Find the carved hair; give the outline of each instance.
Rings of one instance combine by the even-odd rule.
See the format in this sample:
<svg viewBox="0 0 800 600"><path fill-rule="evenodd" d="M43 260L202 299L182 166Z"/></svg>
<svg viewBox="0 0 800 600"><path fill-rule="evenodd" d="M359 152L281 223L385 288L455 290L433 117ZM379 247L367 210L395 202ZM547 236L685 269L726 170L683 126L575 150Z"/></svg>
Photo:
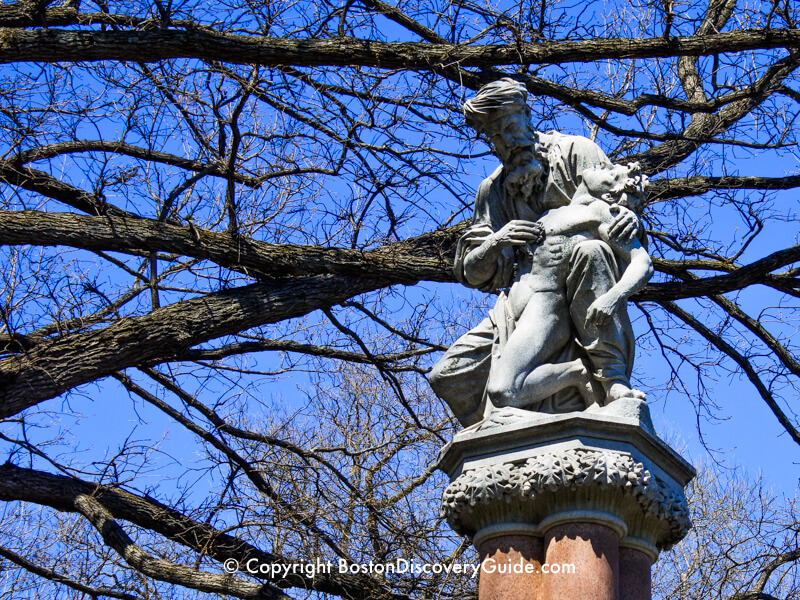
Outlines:
<svg viewBox="0 0 800 600"><path fill-rule="evenodd" d="M627 177L618 185L601 196L603 200L611 204L618 203L625 195L625 201L636 213L640 212L645 203L647 188L649 185L649 180L647 176L641 172L641 165L637 161L624 166L617 164L601 167L608 169L625 169L627 172Z"/></svg>
<svg viewBox="0 0 800 600"><path fill-rule="evenodd" d="M641 166L639 162L635 162L627 164L628 174L628 178L625 183L624 191L630 193L639 194L643 197L649 185L649 179L641 170Z"/></svg>
<svg viewBox="0 0 800 600"><path fill-rule="evenodd" d="M509 78L504 78L483 86L473 98L464 103L463 108L466 123L480 133L486 133L485 129L488 122L502 115L521 112L529 116L530 110L527 105L527 91L524 84Z"/></svg>
<svg viewBox="0 0 800 600"><path fill-rule="evenodd" d="M640 212L645 203L649 181L648 176L641 172L641 166L639 162L636 162L627 164L628 176L626 180L622 191L627 194L629 203L636 212Z"/></svg>

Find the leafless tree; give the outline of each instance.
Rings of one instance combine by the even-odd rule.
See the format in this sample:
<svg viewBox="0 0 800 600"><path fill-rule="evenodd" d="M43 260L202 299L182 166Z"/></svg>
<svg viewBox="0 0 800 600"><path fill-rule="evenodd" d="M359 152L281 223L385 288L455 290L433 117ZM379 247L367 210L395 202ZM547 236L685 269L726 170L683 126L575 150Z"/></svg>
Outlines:
<svg viewBox="0 0 800 600"><path fill-rule="evenodd" d="M794 599L800 597L800 517L796 500L777 497L760 478L753 480L736 470L725 470L711 466L701 469L698 477L690 485L688 498L692 509L693 528L686 539L673 550L662 554L654 572L654 597L673 600L704 598L711 600L751 600Z"/></svg>
<svg viewBox="0 0 800 600"><path fill-rule="evenodd" d="M795 405L800 372L795 343L800 251L791 192L800 185L796 172L800 6L787 0L651 2L407 0L392 4L377 0L73 1L28 0L0 5L0 155L2 274L0 357L0 497L3 501L0 576L6 597L142 598L335 596L346 598L469 597L476 589L470 577L357 573L224 574L225 559L287 565L320 559L353 563L471 561L471 550L441 524L436 508L444 480L434 469L436 453L456 427L423 379L432 361L491 301L453 286L452 255L482 175L493 166L488 146L463 124L459 104L484 83L508 74L527 84L537 128L591 135L616 162L640 161L655 184L646 216L658 276L634 298L644 346L667 362L671 376L650 386L690 393L700 413L713 412L716 399L708 382L728 373L745 379L792 439L800 443ZM113 445L93 442L93 434L115 436Z"/></svg>

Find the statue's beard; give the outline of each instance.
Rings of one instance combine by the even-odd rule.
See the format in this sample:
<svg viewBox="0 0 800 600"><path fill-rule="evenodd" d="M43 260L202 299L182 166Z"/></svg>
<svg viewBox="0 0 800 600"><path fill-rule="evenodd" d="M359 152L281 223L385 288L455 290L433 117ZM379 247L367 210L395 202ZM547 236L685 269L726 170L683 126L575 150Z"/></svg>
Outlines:
<svg viewBox="0 0 800 600"><path fill-rule="evenodd" d="M506 175L505 183L506 189L512 198L520 199L526 202L530 202L536 195L544 189L544 169L543 164L530 155L529 160L517 166Z"/></svg>

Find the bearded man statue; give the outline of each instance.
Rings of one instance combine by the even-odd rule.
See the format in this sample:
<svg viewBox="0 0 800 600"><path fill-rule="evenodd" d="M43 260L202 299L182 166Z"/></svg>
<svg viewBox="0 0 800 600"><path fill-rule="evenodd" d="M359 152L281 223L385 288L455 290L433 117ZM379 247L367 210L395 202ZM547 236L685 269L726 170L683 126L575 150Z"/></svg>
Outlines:
<svg viewBox="0 0 800 600"><path fill-rule="evenodd" d="M535 131L532 127L525 86L507 78L486 85L463 106L466 122L489 141L501 164L478 188L472 222L458 242L454 267L456 279L464 285L499 295L493 310L480 324L459 338L436 364L428 378L433 389L447 403L464 426L481 422L494 408L509 406L547 413L569 412L607 404L624 397L643 399L644 395L630 386L635 341L626 310L616 310L602 322L588 318L592 305L618 283L624 268L613 248L631 243L637 235L645 243L636 214L623 206L616 207L613 220L607 224L605 238L587 233L598 225L579 221L570 229L546 231L544 215L568 206L582 187L584 172L600 169L618 170L596 144L585 137ZM530 375L537 368L548 372L531 392ZM535 338L537 346L532 350L524 345Z"/></svg>

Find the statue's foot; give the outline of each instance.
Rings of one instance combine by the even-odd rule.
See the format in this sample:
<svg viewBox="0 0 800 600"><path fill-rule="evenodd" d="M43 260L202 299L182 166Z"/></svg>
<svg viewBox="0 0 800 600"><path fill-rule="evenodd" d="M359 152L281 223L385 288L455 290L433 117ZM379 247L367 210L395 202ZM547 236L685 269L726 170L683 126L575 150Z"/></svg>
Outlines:
<svg viewBox="0 0 800 600"><path fill-rule="evenodd" d="M580 360L581 368L578 375L579 379L579 383L577 387L587 407L597 404L603 399L603 390L598 381L593 377L588 361Z"/></svg>
<svg viewBox="0 0 800 600"><path fill-rule="evenodd" d="M606 405L616 400L624 398L632 398L645 401L646 399L646 394L639 390L630 387L622 383L616 382L611 385L607 391L605 401Z"/></svg>

